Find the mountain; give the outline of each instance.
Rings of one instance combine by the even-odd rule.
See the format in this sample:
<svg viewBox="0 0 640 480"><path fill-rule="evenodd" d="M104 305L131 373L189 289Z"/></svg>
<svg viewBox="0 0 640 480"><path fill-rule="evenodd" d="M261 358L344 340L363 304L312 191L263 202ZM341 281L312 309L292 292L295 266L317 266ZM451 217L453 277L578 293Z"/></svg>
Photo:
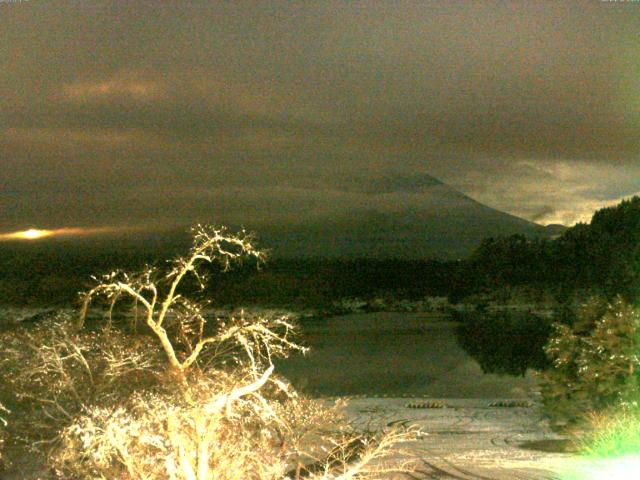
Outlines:
<svg viewBox="0 0 640 480"><path fill-rule="evenodd" d="M309 190L309 196L314 198L316 210L304 204L297 213L295 202L291 200L287 216L278 218L272 206L251 204L246 213L266 220L245 225L248 230L257 232L260 247L270 249L272 258L415 259L464 259L487 237L521 234L531 238L549 238L558 234L558 229L545 227L483 205L433 177L425 174L391 175L366 180L350 179L332 190ZM116 258L132 263L142 259L166 258L189 248L188 224L178 229L60 238L54 237L33 242L6 242L0 246L5 258L24 259L34 255L44 258L60 257L61 264L67 256L104 261L105 265ZM233 231L233 223L227 223Z"/></svg>
<svg viewBox="0 0 640 480"><path fill-rule="evenodd" d="M549 238L558 233L556 228L549 229L537 224L483 205L444 183L428 175L381 177L348 192L343 209L310 221L302 221L282 226L263 225L259 230L262 245L272 249L274 257L286 258L301 257L340 258L457 259L466 257L487 237L521 234L533 238Z"/></svg>

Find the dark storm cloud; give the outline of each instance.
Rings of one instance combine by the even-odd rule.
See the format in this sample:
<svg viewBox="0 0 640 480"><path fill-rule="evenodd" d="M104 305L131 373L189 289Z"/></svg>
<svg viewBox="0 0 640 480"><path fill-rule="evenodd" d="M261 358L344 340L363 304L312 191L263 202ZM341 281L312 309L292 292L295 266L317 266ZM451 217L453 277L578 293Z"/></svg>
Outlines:
<svg viewBox="0 0 640 480"><path fill-rule="evenodd" d="M270 218L282 222L340 209L347 201L384 203L390 193L401 195L429 189L432 175L497 208L541 222L582 220L595 208L640 189L640 51L640 6L630 2L393 2L295 3L285 2L182 3L130 2L71 3L44 2L0 3L0 152L4 175L0 176L0 224L18 228L37 219L63 225L125 224L131 221L199 218L211 212L222 217Z"/></svg>

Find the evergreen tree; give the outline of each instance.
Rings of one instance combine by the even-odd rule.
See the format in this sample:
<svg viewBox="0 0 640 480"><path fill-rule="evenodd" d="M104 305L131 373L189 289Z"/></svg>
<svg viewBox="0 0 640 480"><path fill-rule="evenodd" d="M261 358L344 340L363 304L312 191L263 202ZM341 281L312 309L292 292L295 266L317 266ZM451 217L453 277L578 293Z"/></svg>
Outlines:
<svg viewBox="0 0 640 480"><path fill-rule="evenodd" d="M638 380L640 318L639 311L618 296L611 304L605 305L601 299L593 299L580 309L573 325L557 323L550 341L545 349L554 367L542 373L541 391L545 410L556 424L579 422L592 412L603 412L610 408L636 404L640 396Z"/></svg>

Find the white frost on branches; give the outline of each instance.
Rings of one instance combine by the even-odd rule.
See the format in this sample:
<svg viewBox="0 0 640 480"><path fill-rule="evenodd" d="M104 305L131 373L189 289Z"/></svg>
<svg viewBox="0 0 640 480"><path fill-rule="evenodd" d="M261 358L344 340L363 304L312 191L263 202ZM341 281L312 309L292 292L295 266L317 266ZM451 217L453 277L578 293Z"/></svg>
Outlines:
<svg viewBox="0 0 640 480"><path fill-rule="evenodd" d="M204 336L206 320L203 313L203 305L182 296L177 290L186 275L193 275L202 289L205 285L206 277L201 267L205 264L217 264L225 271L247 259L253 259L259 264L265 260L265 253L255 247L253 236L243 231L238 234L229 233L225 227L218 228L198 224L193 230L193 245L188 255L175 258L170 268L166 273L155 267L146 267L142 272L131 274L121 271L115 271L97 280L98 284L85 294L79 320L79 327L83 326L91 301L96 297L106 298L109 303L109 320L116 303L124 297L132 298L136 314L140 306L144 313L144 321L158 339L174 372L183 377L188 369L197 361L205 347L212 346L218 349L230 340L243 348L255 369L259 359L265 359L270 365L272 355L281 354L289 350L304 350L288 338L294 326L284 317L273 319L253 319L247 322L242 316L233 319L216 333L210 336ZM167 330L169 313L177 323L177 339L184 347L187 353L177 352Z"/></svg>

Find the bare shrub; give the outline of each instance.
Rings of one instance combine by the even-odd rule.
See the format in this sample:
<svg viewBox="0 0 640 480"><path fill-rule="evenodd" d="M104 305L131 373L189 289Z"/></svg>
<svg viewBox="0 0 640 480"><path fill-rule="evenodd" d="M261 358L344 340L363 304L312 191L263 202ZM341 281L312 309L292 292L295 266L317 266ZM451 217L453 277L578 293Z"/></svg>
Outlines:
<svg viewBox="0 0 640 480"><path fill-rule="evenodd" d="M56 436L59 429L74 419L84 408L96 404L115 404L127 398L133 391L157 385L165 366L158 352L148 348L148 342L139 336L125 335L115 330L77 331L74 319L66 314L57 314L35 325L21 326L14 330L5 332L0 337L0 375L4 384L10 388L16 408L12 423L13 436L35 446L42 442L46 443Z"/></svg>
<svg viewBox="0 0 640 480"><path fill-rule="evenodd" d="M158 478L194 479L217 478L223 479L276 478L275 472L284 470L277 455L279 437L266 419L270 413L264 412L264 407L248 400L236 405L230 416L225 412L226 401L219 402L233 391L233 385L227 385L226 393L221 391L222 385L213 383L205 386L201 384L189 403L172 395L154 394L136 394L125 406L105 408L95 407L63 431L61 447L53 457L53 464L60 474L83 478L125 478L129 479Z"/></svg>
<svg viewBox="0 0 640 480"><path fill-rule="evenodd" d="M377 478L385 473L411 470L408 462L386 461L396 444L413 438L413 432L389 432L375 436L364 436L351 431L335 410L323 408L316 402L314 406L294 400L278 403L255 391L236 401L230 415L220 400L233 396L234 384L229 377L224 381L207 381L199 387L191 402L160 394L137 394L124 406L92 409L63 431L61 446L52 457L52 466L64 477L95 479L113 478L137 480L151 478L185 480L219 479L224 480L303 478L324 479ZM288 416L296 409L300 409L293 418Z"/></svg>

